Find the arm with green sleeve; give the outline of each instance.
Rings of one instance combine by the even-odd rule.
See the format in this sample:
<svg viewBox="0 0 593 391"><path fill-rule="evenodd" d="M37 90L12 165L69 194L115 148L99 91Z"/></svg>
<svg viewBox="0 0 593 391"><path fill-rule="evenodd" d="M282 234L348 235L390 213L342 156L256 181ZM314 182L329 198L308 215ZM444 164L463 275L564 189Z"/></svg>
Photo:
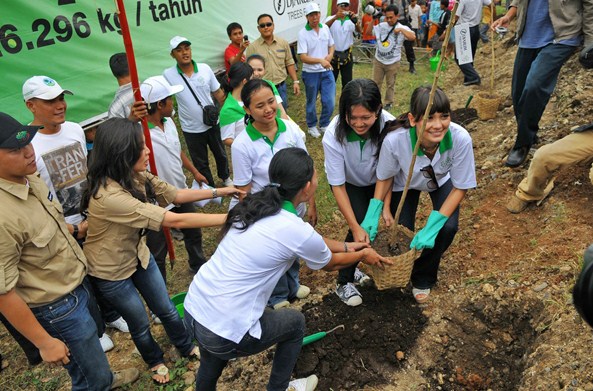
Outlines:
<svg viewBox="0 0 593 391"><path fill-rule="evenodd" d="M453 188L453 189L443 204L439 211L433 210L430 215L423 229L418 232L413 239L410 245L410 248L415 248L418 250L422 250L426 248L431 249L434 247L436 238L438 234L449 218L457 208L464 197L467 190Z"/></svg>

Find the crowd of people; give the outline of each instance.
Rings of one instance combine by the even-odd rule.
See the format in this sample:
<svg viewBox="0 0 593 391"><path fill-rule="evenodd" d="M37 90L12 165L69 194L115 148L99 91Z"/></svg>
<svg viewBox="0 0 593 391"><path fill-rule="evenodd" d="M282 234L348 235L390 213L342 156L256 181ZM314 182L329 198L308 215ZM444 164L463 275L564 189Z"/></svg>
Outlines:
<svg viewBox="0 0 593 391"><path fill-rule="evenodd" d="M175 35L168 46L174 65L140 83L141 101L135 101L125 53L113 54L108 63L119 87L109 108L107 120L88 129L66 120L66 96L74 94L47 75L25 79L21 93L32 118L26 125L0 112L0 242L3 277L0 281L0 319L34 365L42 361L64 365L72 380L72 390L109 390L135 381L140 374L135 367L112 372L104 352L114 347L105 330L108 326L129 334L156 384L169 383L170 377L162 349L150 333L151 322L162 324L169 340L184 357L201 362L195 378L197 390L214 390L227 361L276 347L267 390L315 390L318 377L290 380L305 334L305 316L290 306L292 301L306 298L311 291L298 280L301 261L313 270L338 271L335 292L346 306L359 306L363 299L357 287L369 284L372 279L356 267L360 262L386 269L392 262L372 249L381 217L387 226L398 223L414 231L420 194L426 191L433 205L425 226L416 233L410 246L420 252L411 274L412 295L418 303L426 303L437 280L441 259L458 232L459 208L468 190L477 187L472 140L466 129L451 121L451 104L445 92L437 88L427 119L430 87L418 86L411 94L408 111L396 118L392 114L395 76L404 51L412 74L415 70L414 45L442 41L450 15L448 1L369 1L361 18L350 9L350 0L337 0L337 12L322 21L318 4L305 5L306 24L298 34L296 53L302 63L301 75L306 95L306 125L309 136L322 138L325 172L335 201L349 229L344 241L325 238L315 231L317 216L315 197L319 175L306 148L306 135L288 115L287 77L291 77L294 96L302 93L294 57L288 42L274 33L274 19L267 13L256 18L260 37L251 42L236 21L226 27L230 43L223 53L226 73L220 83L209 64L194 61L190 39ZM560 15L580 13L584 0L568 0L561 11L544 0L514 0L507 14L490 26L505 26L519 14L519 45L513 78L513 100L518 128L517 142L505 163L512 168L522 164L535 141L538 124L561 67L584 39L592 52L593 31L583 27L593 20L590 9L578 16L579 27L558 23ZM508 210L516 214L550 194L554 173L563 166L591 161L593 125L584 125L566 138L539 149ZM183 320L168 296L166 268L167 241L164 229L179 230L187 250L189 271L195 275L188 289ZM372 79L354 78L352 50L355 32L376 48ZM491 0L467 0L460 3L456 22L469 23L473 53L480 36L481 11ZM194 201L231 197L228 214L197 213ZM210 258L202 251L202 228L222 226L218 245ZM481 79L471 63L460 65L465 85L479 84ZM393 218L407 181L409 188L398 222ZM208 159L209 151L214 156L221 187L217 188ZM152 152L147 145L139 120L148 122ZM343 82L335 116L336 80ZM410 179L408 174L417 142L419 147ZM198 186L189 188L185 172L190 173ZM189 156L181 149L180 133L185 138ZM174 98L181 130L174 124ZM321 96L321 114L317 116L317 96ZM386 94L381 93L383 78L387 82ZM231 151L231 167L225 148Z"/></svg>

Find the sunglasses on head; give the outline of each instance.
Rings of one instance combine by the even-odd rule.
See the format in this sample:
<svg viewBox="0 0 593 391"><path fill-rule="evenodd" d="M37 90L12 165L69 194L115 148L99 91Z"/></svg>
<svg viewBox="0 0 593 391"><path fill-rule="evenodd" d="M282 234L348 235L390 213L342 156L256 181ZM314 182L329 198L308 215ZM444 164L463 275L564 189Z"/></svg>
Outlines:
<svg viewBox="0 0 593 391"><path fill-rule="evenodd" d="M261 27L262 29L267 27L271 27L273 24L272 22L268 22L266 23L261 23L258 25L260 29Z"/></svg>
<svg viewBox="0 0 593 391"><path fill-rule="evenodd" d="M342 4L338 4L338 7L340 7L344 8L349 7L349 4L345 3L340 3Z"/></svg>
<svg viewBox="0 0 593 391"><path fill-rule="evenodd" d="M433 166L432 168L431 164L420 169L424 177L429 179L427 186L429 190L435 190L439 188L439 187L434 171Z"/></svg>

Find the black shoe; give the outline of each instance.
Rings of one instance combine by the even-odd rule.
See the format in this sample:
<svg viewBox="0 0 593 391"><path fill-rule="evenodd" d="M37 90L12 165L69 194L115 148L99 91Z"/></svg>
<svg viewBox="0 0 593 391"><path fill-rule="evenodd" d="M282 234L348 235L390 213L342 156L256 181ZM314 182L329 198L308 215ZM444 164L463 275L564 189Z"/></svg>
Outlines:
<svg viewBox="0 0 593 391"><path fill-rule="evenodd" d="M479 85L481 84L481 79L477 79L472 81L467 81L463 83L464 86Z"/></svg>
<svg viewBox="0 0 593 391"><path fill-rule="evenodd" d="M505 165L512 168L517 167L524 163L528 155L530 147L528 146L522 146L524 147L513 148L509 153Z"/></svg>
<svg viewBox="0 0 593 391"><path fill-rule="evenodd" d="M416 74L417 73L413 64L410 64L409 68L409 72L412 74Z"/></svg>

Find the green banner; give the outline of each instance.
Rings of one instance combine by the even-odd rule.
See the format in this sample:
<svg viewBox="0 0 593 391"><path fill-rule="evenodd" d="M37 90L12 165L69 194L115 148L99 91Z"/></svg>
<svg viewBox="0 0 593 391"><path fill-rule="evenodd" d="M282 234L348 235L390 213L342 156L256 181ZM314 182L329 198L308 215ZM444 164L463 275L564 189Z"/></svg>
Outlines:
<svg viewBox="0 0 593 391"><path fill-rule="evenodd" d="M0 7L0 71L6 79L0 92L0 111L6 112L23 122L32 121L32 116L23 102L22 87L24 81L33 75L44 75L54 78L63 88L71 90L75 95L67 97L69 120L79 122L106 112L118 86L110 71L108 62L111 55L124 50L115 0L2 0ZM295 42L299 30L307 22L303 12L308 3L316 2L320 5L323 15L327 15L329 1L325 0L235 0L227 1L205 0L125 0L125 9L132 37L140 81L150 76L162 74L164 69L175 64L169 53L169 40L176 35L184 36L192 42L194 60L207 63L215 69L223 69L223 51L229 43L225 27L232 22L239 22L252 41L259 36L256 25L258 14L271 14L275 22L275 33L291 42Z"/></svg>

